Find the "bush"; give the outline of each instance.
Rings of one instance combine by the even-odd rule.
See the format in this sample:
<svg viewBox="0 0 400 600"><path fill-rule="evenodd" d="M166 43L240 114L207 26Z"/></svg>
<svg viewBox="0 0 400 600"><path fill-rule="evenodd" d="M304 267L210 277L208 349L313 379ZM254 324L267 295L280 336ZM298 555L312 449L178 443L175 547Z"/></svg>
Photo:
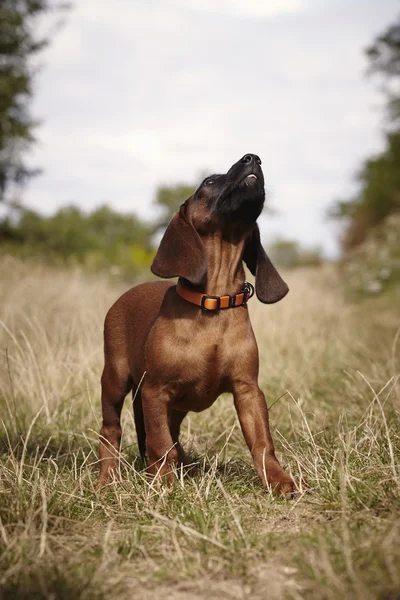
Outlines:
<svg viewBox="0 0 400 600"><path fill-rule="evenodd" d="M376 295L400 283L400 214L396 213L388 217L381 225L370 230L364 242L349 252L343 262L343 266L347 284L349 291L357 295Z"/></svg>

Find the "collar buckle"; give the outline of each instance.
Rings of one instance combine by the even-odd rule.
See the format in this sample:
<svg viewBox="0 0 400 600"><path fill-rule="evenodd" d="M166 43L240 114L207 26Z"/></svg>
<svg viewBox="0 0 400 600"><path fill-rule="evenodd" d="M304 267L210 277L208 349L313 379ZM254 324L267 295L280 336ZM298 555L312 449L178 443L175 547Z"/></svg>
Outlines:
<svg viewBox="0 0 400 600"><path fill-rule="evenodd" d="M221 297L219 296L207 295L203 295L201 300L201 304L200 306L203 311L208 312L212 312L216 311L220 309L221 299ZM216 300L217 304L215 308L214 309L210 309L205 306L205 303L207 299L211 299Z"/></svg>

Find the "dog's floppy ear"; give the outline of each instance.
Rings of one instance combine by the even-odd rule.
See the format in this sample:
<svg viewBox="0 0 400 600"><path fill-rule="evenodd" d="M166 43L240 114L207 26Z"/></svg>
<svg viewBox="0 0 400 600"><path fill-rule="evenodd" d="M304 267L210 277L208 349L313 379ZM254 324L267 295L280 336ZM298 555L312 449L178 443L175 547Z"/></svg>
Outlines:
<svg viewBox="0 0 400 600"><path fill-rule="evenodd" d="M164 234L157 252L151 266L151 271L156 275L163 278L182 277L194 283L200 283L205 275L207 267L207 260L203 244L187 213L187 205L188 201L186 201L172 218Z"/></svg>
<svg viewBox="0 0 400 600"><path fill-rule="evenodd" d="M288 293L289 289L268 257L261 244L258 225L257 224L251 233L244 250L243 259L250 271L255 277L255 288L257 297L261 302L269 304L274 303L282 299Z"/></svg>

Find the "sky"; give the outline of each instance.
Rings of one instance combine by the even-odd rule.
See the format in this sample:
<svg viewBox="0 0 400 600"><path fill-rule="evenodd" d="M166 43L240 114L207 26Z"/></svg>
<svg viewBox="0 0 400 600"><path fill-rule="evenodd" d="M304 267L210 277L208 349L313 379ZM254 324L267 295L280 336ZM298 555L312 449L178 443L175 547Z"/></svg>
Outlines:
<svg viewBox="0 0 400 600"><path fill-rule="evenodd" d="M399 0L112 0L76 0L73 8L65 14L63 27L54 34L53 41L40 59L43 66L37 78L32 112L41 122L29 161L44 171L27 186L23 198L25 204L49 215L60 206L73 203L88 211L105 202L118 211L135 212L145 219L157 215L154 199L158 185L184 183L197 185L205 173L224 172L245 153L255 153L262 157L268 203L275 213L261 216L261 228L265 244L276 238L295 239L307 247L320 246L328 257L337 255L339 228L325 217L328 207L337 199L349 198L357 189L355 176L363 160L383 149L383 99L378 82L366 77L367 61L362 51L400 12Z"/></svg>

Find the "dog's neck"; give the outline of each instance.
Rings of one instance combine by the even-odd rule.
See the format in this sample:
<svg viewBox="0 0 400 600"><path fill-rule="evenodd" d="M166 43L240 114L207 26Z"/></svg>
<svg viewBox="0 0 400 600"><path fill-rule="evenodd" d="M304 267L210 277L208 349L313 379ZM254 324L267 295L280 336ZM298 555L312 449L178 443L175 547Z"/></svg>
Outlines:
<svg viewBox="0 0 400 600"><path fill-rule="evenodd" d="M245 281L245 274L242 262L242 256L244 251L245 239L238 240L225 235L224 238L220 232L217 232L201 236L206 253L208 266L206 275L203 281L199 284L195 286L191 284L192 288L209 295L232 295L238 293L243 289Z"/></svg>

